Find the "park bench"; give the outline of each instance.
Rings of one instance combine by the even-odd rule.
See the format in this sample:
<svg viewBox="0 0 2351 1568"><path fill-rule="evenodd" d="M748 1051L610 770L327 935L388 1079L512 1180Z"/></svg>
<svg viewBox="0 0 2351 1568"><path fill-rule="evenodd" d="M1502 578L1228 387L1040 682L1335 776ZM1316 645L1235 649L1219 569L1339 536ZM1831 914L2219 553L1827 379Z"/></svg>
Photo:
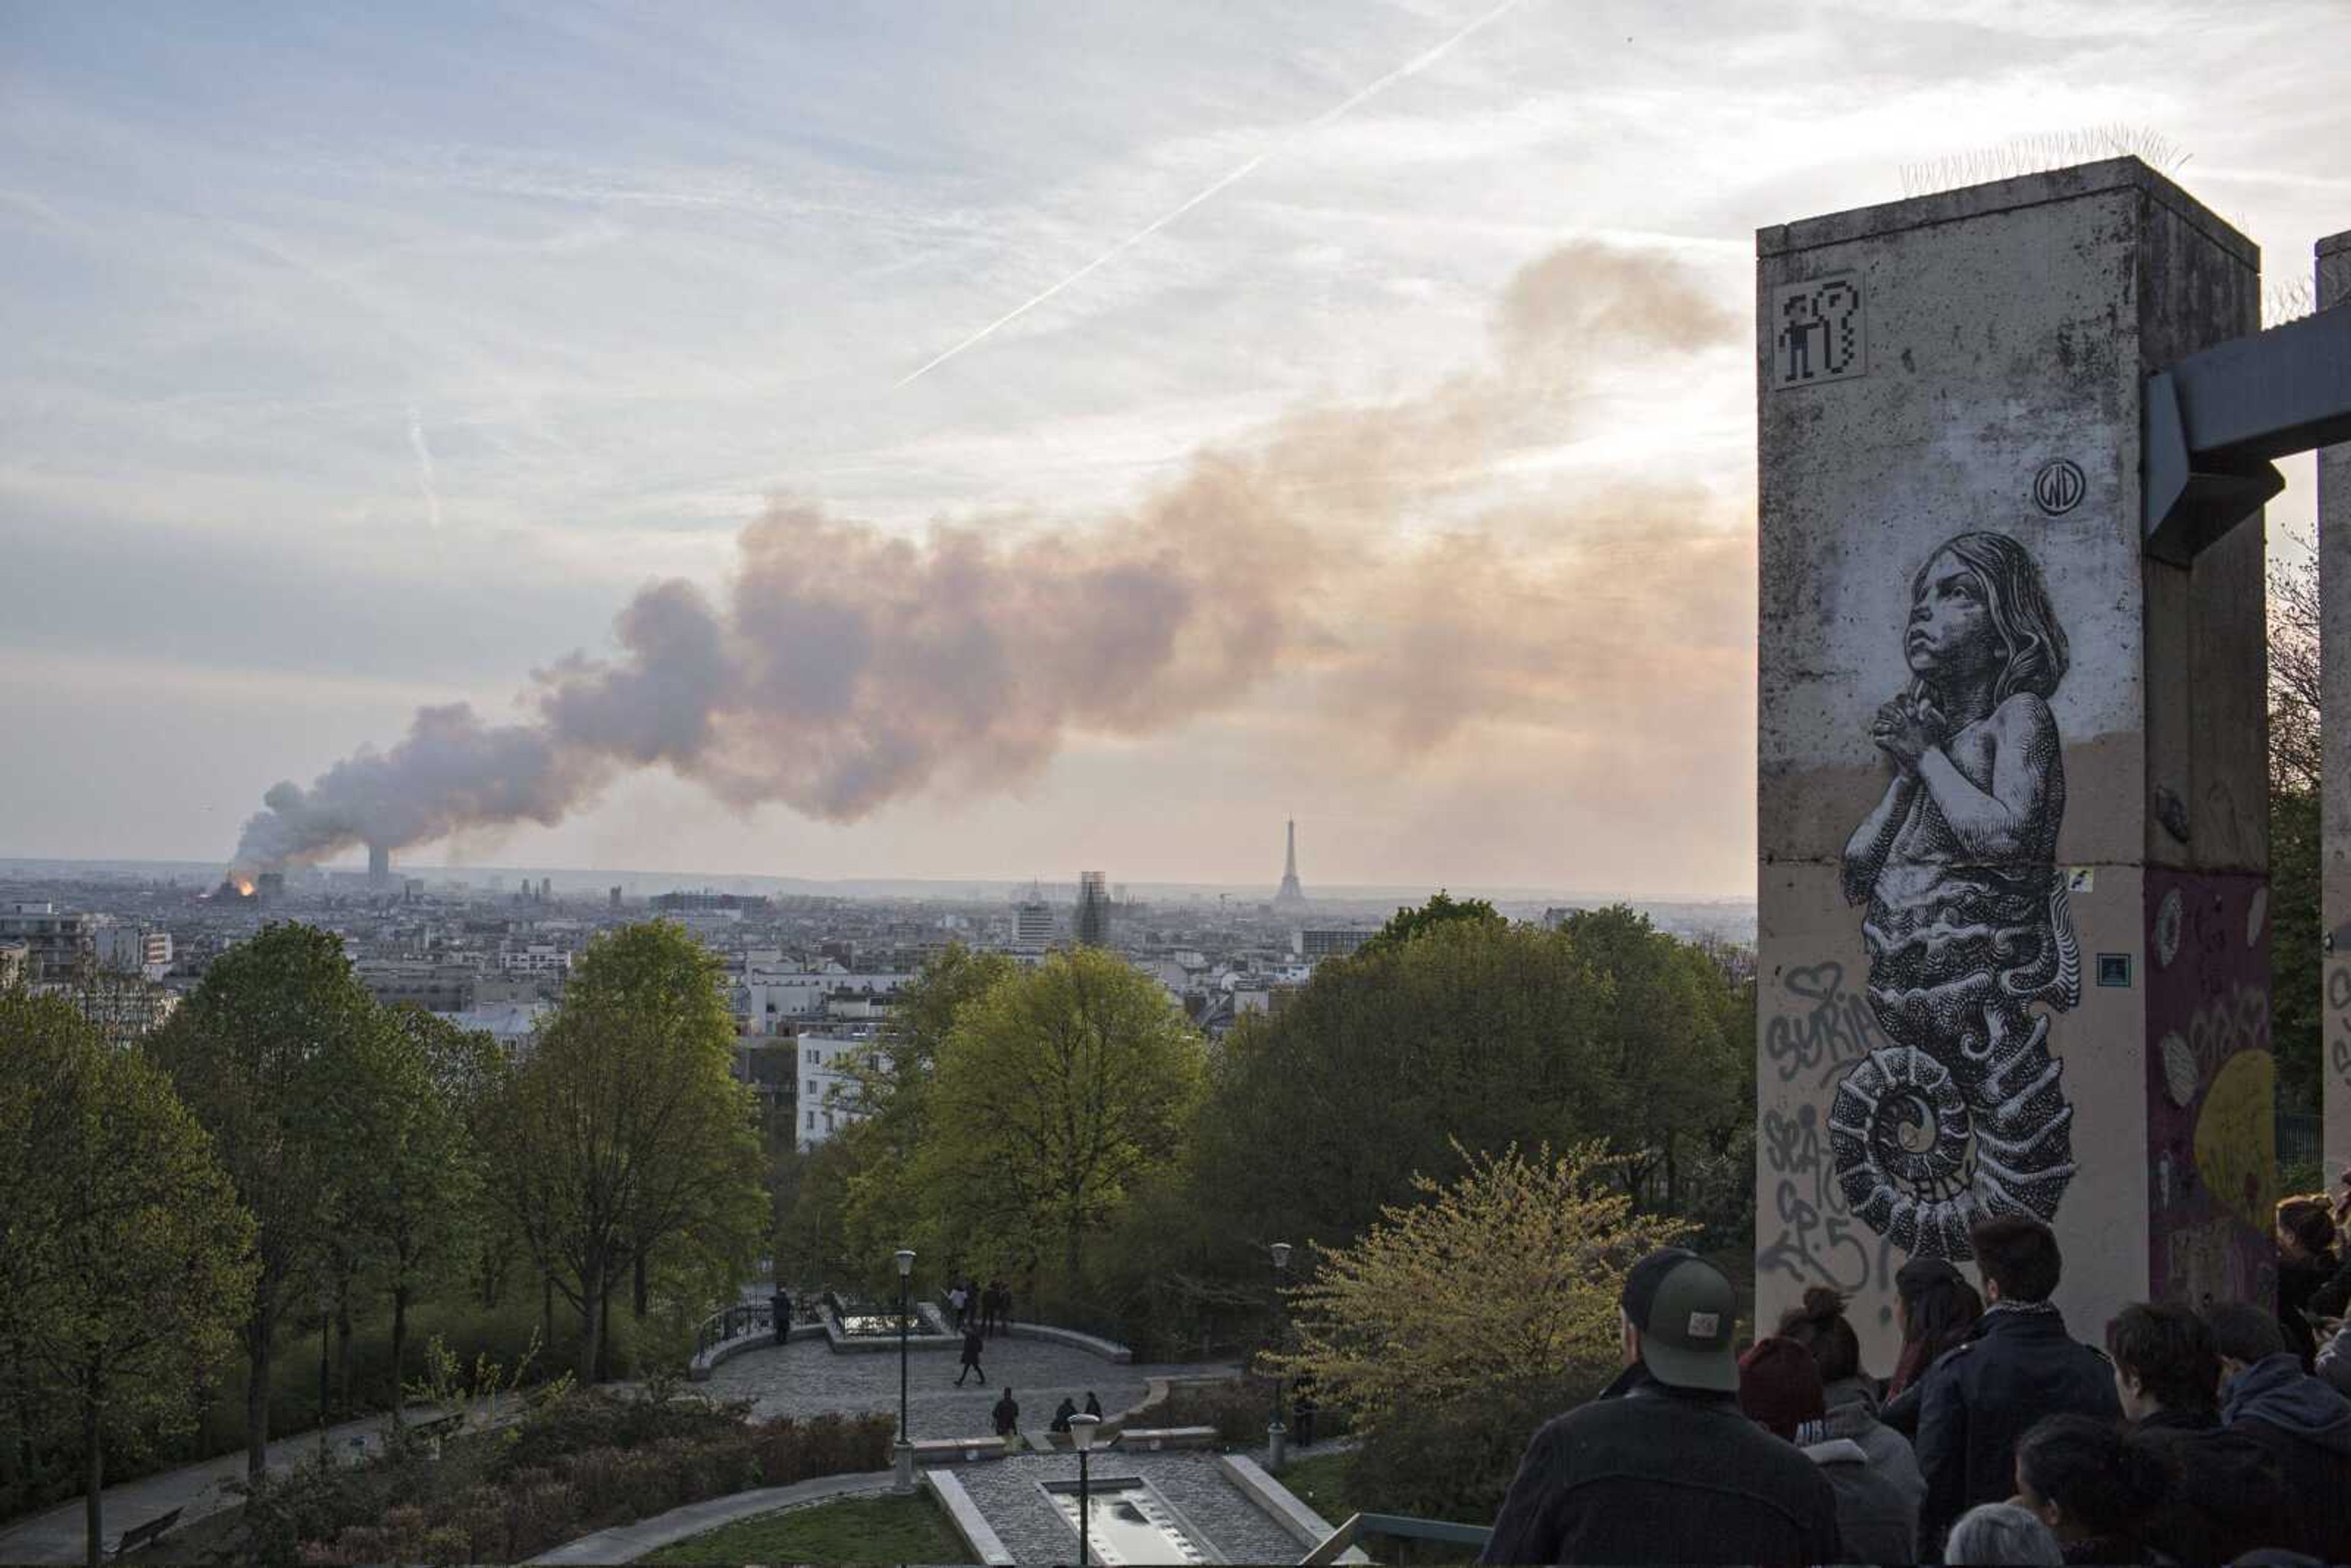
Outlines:
<svg viewBox="0 0 2351 1568"><path fill-rule="evenodd" d="M176 1525L183 1510L175 1508L123 1532L117 1543L113 1555L119 1559L141 1547L153 1543Z"/></svg>
<svg viewBox="0 0 2351 1568"><path fill-rule="evenodd" d="M463 1412L454 1412L407 1428L406 1435L410 1440L421 1444L431 1445L455 1435L464 1423L465 1417Z"/></svg>

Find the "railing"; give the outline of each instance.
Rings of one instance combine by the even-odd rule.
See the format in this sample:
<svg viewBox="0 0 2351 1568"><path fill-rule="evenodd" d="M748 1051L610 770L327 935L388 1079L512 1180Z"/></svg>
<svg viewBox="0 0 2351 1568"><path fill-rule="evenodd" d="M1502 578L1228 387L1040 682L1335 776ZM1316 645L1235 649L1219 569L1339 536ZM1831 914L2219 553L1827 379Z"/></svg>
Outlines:
<svg viewBox="0 0 2351 1568"><path fill-rule="evenodd" d="M747 1334L773 1332L773 1311L771 1302L744 1302L731 1306L705 1319L696 1330L695 1353L697 1358L716 1345Z"/></svg>
<svg viewBox="0 0 2351 1568"><path fill-rule="evenodd" d="M1483 1548L1490 1534L1489 1529L1405 1516L1358 1513L1352 1516L1332 1533L1300 1561L1301 1565L1321 1565L1336 1563L1364 1537L1383 1537L1468 1548L1471 1556Z"/></svg>
<svg viewBox="0 0 2351 1568"><path fill-rule="evenodd" d="M2319 1113L2282 1110L2275 1113L2275 1159L2280 1166L2321 1164L2323 1156L2323 1124ZM2322 1172L2320 1185L2324 1185L2329 1173Z"/></svg>

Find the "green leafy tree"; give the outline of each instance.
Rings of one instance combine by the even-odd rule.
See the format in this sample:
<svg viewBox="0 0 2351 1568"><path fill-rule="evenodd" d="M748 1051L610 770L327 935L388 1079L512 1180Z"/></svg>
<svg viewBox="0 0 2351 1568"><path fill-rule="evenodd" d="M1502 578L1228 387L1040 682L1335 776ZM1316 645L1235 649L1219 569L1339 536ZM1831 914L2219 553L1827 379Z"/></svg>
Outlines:
<svg viewBox="0 0 2351 1568"><path fill-rule="evenodd" d="M579 1375L593 1382L603 1373L611 1295L633 1273L642 1312L647 1271L660 1251L688 1273L733 1275L747 1270L768 1228L751 1091L732 1077L733 1023L720 983L719 961L680 925L652 921L601 936L576 967L559 1008L516 1072L492 1124L501 1159L490 1190L540 1260L545 1277L580 1312L583 1325Z"/></svg>
<svg viewBox="0 0 2351 1568"><path fill-rule="evenodd" d="M340 1078L341 1123L348 1130L346 1173L339 1186L339 1226L347 1245L391 1298L391 1360L395 1391L404 1383L409 1312L423 1291L454 1276L468 1259L468 1248L480 1228L484 1200L484 1166L472 1131L475 1108L503 1078L504 1059L494 1040L415 1008L392 1009L385 1029L369 1032L351 1071Z"/></svg>
<svg viewBox="0 0 2351 1568"><path fill-rule="evenodd" d="M349 1130L350 1073L371 1056L385 1023L381 1010L353 976L338 936L301 924L273 925L213 963L200 986L145 1046L213 1141L241 1202L256 1221L258 1271L243 1336L248 1368L247 1468L255 1476L266 1469L273 1345L283 1321L328 1278L347 1164L342 1142Z"/></svg>
<svg viewBox="0 0 2351 1568"><path fill-rule="evenodd" d="M1464 922L1485 926L1505 926L1509 923L1488 900L1474 898L1455 900L1443 889L1419 907L1399 907L1385 924L1362 945L1357 953L1397 946L1451 924Z"/></svg>
<svg viewBox="0 0 2351 1568"><path fill-rule="evenodd" d="M843 1145L836 1159L846 1179L831 1185L820 1180L802 1189L811 1200L840 1199L834 1229L847 1256L872 1260L910 1243L927 1251L939 1239L927 1229L911 1173L933 1127L932 1087L939 1059L957 1018L968 1005L1019 976L1019 965L1003 954L976 952L956 943L934 958L900 994L883 1037L847 1056L841 1065L850 1082L842 1104L854 1115L831 1141Z"/></svg>
<svg viewBox="0 0 2351 1568"><path fill-rule="evenodd" d="M1157 983L1113 953L1086 948L1050 956L1035 969L1005 978L959 1007L937 1058L929 1132L918 1153L912 1176L944 1230L969 1241L965 1252L981 1266L1027 1271L1057 1256L1065 1286L1077 1290L1082 1281L1085 1242L1123 1205L1134 1185L1174 1160L1203 1085L1206 1047Z"/></svg>
<svg viewBox="0 0 2351 1568"><path fill-rule="evenodd" d="M1384 1207L1380 1219L1357 1243L1324 1253L1312 1281L1290 1292L1298 1348L1272 1361L1290 1374L1310 1376L1323 1397L1346 1408L1372 1430L1414 1402L1451 1400L1492 1387L1541 1382L1614 1362L1618 1340L1617 1307L1625 1271L1642 1257L1688 1235L1687 1222L1635 1209L1603 1144L1591 1142L1556 1154L1458 1150L1464 1174L1448 1184L1416 1177L1416 1202Z"/></svg>
<svg viewBox="0 0 2351 1568"><path fill-rule="evenodd" d="M250 1316L255 1276L254 1229L204 1133L152 1062L112 1048L65 999L0 995L0 1333L22 1352L55 1402L73 1411L82 1463L88 1563L100 1563L104 1539L102 1503L108 1442L183 1428L193 1420L200 1385L235 1348L237 1330Z"/></svg>
<svg viewBox="0 0 2351 1568"><path fill-rule="evenodd" d="M1228 1237L1337 1246L1354 1239L1423 1173L1441 1181L1459 1173L1455 1145L1477 1152L1545 1142L1564 1146L1608 1131L1615 1057L1604 1045L1614 1000L1610 983L1557 933L1480 920L1445 921L1410 940L1322 965L1280 1012L1245 1019L1214 1059L1208 1104L1199 1118L1189 1175L1196 1207Z"/></svg>
<svg viewBox="0 0 2351 1568"><path fill-rule="evenodd" d="M1688 1154L1719 1146L1752 1113L1752 1014L1738 1009L1739 992L1703 950L1656 930L1644 915L1618 905L1571 914L1559 934L1605 988L1611 1003L1599 1019L1602 1068L1590 1087L1604 1108L1623 1177L1636 1195L1659 1186L1664 1207L1677 1207L1681 1167Z"/></svg>

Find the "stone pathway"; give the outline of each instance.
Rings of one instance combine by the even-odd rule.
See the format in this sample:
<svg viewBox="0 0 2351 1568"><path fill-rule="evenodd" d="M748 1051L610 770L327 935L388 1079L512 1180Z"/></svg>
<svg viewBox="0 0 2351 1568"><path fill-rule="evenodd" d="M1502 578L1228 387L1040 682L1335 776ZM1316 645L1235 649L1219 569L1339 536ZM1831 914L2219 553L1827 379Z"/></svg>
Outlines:
<svg viewBox="0 0 2351 1568"><path fill-rule="evenodd" d="M627 1563L671 1544L741 1520L841 1497L890 1492L893 1483L892 1472L820 1478L784 1487L761 1489L691 1504L654 1517L582 1537L527 1561L532 1564L579 1564Z"/></svg>
<svg viewBox="0 0 2351 1568"><path fill-rule="evenodd" d="M240 1503L241 1499L225 1489L246 1475L246 1455L242 1451L110 1487L103 1491L103 1525L109 1545L125 1531L179 1507L181 1527ZM86 1555L85 1502L78 1496L68 1503L14 1521L0 1531L0 1563L82 1563ZM329 1450L343 1458L381 1450L385 1416L379 1415L328 1428ZM269 1469L279 1471L316 1456L320 1442L315 1430L272 1441L267 1449ZM431 1419L442 1412L433 1406L411 1406L406 1416L411 1424Z"/></svg>
<svg viewBox="0 0 2351 1568"><path fill-rule="evenodd" d="M986 1436L994 1430L989 1414L1006 1384L1014 1388L1023 1430L1045 1430L1063 1396L1072 1397L1082 1410L1087 1391L1095 1392L1106 1415L1114 1416L1142 1402L1153 1378L1232 1375L1235 1367L1119 1365L1081 1350L1044 1341L999 1338L990 1341L983 1363L989 1385L954 1386L959 1358L953 1349L909 1352L911 1436L916 1439ZM821 1339L746 1352L720 1364L698 1389L716 1399L751 1399L755 1416L803 1416L828 1411L897 1413L899 1402L899 1356L893 1352L833 1353Z"/></svg>

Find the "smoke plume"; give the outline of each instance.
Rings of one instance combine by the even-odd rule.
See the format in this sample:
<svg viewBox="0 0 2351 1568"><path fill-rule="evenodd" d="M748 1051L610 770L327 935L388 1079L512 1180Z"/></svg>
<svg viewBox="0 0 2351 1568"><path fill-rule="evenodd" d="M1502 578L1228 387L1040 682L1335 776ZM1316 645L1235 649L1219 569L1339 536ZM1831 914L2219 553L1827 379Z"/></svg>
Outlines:
<svg viewBox="0 0 2351 1568"><path fill-rule="evenodd" d="M1578 243L1523 268L1495 309L1490 362L1416 398L1307 410L1194 455L1180 476L1128 512L1077 528L1042 527L1022 513L935 524L918 540L782 500L741 531L735 565L718 595L681 579L648 584L619 612L613 654L572 653L533 674L514 722L489 723L465 703L420 709L403 738L338 761L308 786L278 782L244 829L235 865L249 872L322 859L362 842L397 849L465 831L563 821L625 772L664 766L738 809L776 801L809 816L846 822L916 794L992 791L1033 779L1072 735L1148 735L1235 706L1269 681L1302 678L1399 750L1432 744L1468 719L1576 706L1594 665L1672 681L1656 618L1667 604L1736 598L1752 550L1690 520L1703 502L1686 490L1642 486L1530 509L1475 509L1498 459L1568 440L1593 362L1680 355L1727 340L1735 324L1672 262Z"/></svg>

